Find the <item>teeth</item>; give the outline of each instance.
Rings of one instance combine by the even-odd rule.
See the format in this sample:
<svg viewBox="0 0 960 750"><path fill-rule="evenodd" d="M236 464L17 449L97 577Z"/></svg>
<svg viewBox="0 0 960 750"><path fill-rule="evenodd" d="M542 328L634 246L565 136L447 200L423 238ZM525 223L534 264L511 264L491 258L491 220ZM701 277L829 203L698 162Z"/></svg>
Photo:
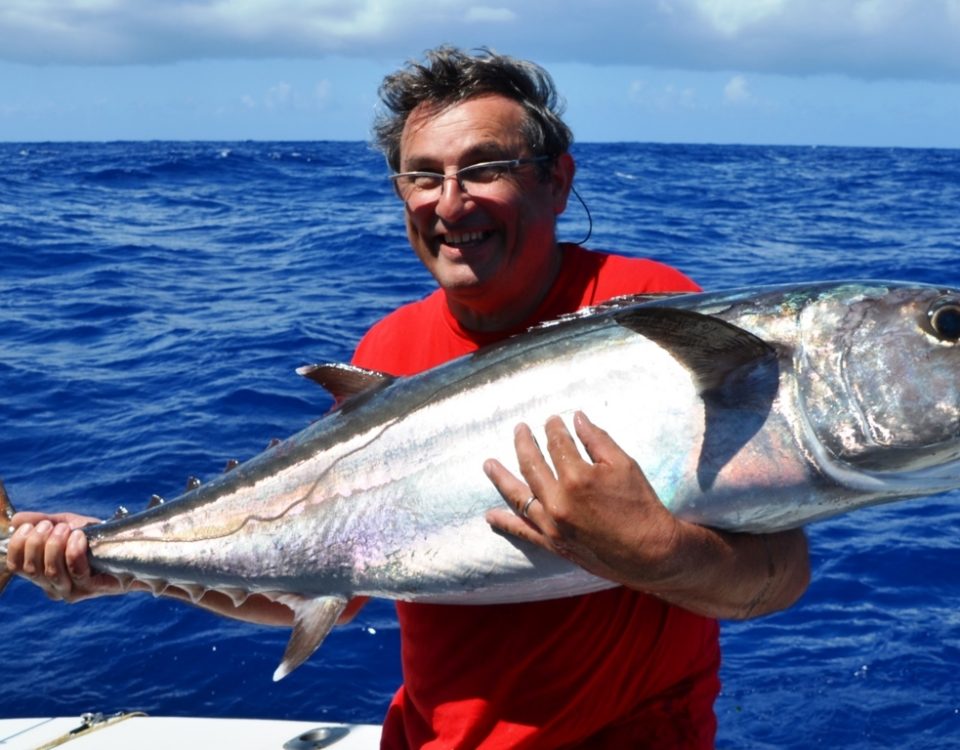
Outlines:
<svg viewBox="0 0 960 750"><path fill-rule="evenodd" d="M484 238L485 232L475 231L459 234L446 234L444 237L444 241L448 244L453 245L464 244L470 242L478 241Z"/></svg>

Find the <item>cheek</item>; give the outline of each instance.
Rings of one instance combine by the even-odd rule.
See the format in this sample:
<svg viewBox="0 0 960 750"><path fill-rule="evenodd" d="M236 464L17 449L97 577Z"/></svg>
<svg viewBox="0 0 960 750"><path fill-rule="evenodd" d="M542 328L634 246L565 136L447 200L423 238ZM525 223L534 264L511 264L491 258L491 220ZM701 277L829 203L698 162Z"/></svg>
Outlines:
<svg viewBox="0 0 960 750"><path fill-rule="evenodd" d="M410 243L416 248L425 242L426 232L428 225L424 216L413 213L408 210L405 214L405 224L407 236Z"/></svg>

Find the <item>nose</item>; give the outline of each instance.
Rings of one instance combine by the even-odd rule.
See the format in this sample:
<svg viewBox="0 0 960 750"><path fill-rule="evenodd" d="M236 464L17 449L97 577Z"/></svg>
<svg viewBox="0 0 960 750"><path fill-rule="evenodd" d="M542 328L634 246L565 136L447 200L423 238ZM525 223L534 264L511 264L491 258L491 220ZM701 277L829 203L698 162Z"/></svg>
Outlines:
<svg viewBox="0 0 960 750"><path fill-rule="evenodd" d="M472 200L469 194L463 188L457 174L445 175L435 209L435 213L443 220L449 222L455 221L467 213L472 205Z"/></svg>

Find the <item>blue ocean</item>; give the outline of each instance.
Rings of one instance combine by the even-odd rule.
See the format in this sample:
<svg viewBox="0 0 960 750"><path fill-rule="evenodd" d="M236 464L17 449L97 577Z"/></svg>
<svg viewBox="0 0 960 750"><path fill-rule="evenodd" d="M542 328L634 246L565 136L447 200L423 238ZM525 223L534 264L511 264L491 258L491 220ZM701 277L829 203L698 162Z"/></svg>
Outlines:
<svg viewBox="0 0 960 750"><path fill-rule="evenodd" d="M0 144L0 472L16 507L111 516L119 504L136 511L155 493L171 499L182 492L188 477L211 478L232 458L243 460L307 425L331 406L326 393L293 372L302 363L347 360L363 330L390 310L432 290L432 280L413 257L382 158L362 142ZM638 144L577 144L577 186L594 219L588 246L658 259L677 266L709 289L783 282L854 278L897 279L960 286L960 151ZM809 527L815 577L799 605L773 617L723 625L723 691L718 703L719 748L960 748L960 493L863 510ZM288 632L218 618L191 607L141 594L63 606L19 579L11 583L0 602L2 716L76 715L86 711L142 710L152 714L379 722L400 677L397 628L391 604L373 601L351 624L336 630L312 659L279 684L270 681ZM573 200L560 223L560 238L579 242L588 232L587 212Z"/></svg>

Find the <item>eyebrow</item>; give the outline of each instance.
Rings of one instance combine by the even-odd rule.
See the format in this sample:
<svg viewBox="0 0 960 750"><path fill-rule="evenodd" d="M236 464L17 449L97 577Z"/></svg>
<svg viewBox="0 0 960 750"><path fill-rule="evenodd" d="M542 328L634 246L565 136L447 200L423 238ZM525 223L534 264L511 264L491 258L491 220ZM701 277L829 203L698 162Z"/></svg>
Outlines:
<svg viewBox="0 0 960 750"><path fill-rule="evenodd" d="M462 155L460 168L483 162L517 158L517 154L505 150L504 144L494 141L485 141L473 145ZM438 163L436 159L426 156L418 157L414 156L406 165L403 171L434 171L441 172L444 165Z"/></svg>

